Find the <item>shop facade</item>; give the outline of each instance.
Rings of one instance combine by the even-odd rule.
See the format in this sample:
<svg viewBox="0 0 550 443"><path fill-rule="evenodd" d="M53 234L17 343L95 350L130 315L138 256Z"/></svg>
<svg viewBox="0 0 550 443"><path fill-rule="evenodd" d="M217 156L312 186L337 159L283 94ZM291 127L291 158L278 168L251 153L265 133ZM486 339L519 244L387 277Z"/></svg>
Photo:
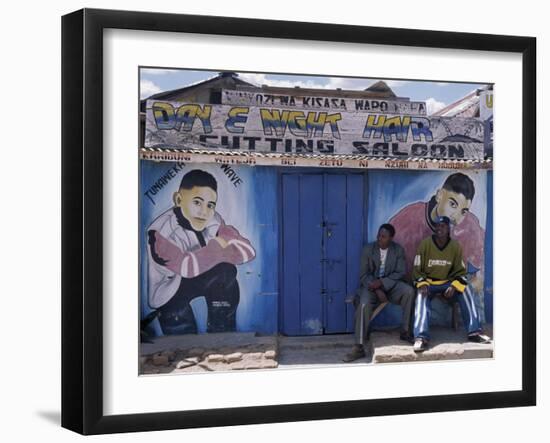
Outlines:
<svg viewBox="0 0 550 443"><path fill-rule="evenodd" d="M148 233L154 221L172 208L183 176L197 169L213 177L217 185L215 211L224 225L232 227L239 235L236 248L244 258L236 262L238 293L235 327L229 325L228 330L297 336L348 333L353 332L353 307L344 299L358 289L362 246L375 239L380 224L390 222L396 227L396 240L405 247L409 267L419 238L430 232L430 216L447 211L455 223L453 235L462 242L479 309L485 322L493 322L492 268L492 158L486 156L484 124L479 118L427 117L425 104L397 97L386 85L378 85L374 91L286 91L225 84L214 102L201 103L178 96L153 97L144 103L144 135L140 153L140 264L141 314L143 318L156 309L151 304L151 247ZM474 191L460 208L448 208L444 189L449 180ZM201 296L190 301L199 333L208 331L207 319L215 307ZM376 319L372 327L389 328L400 325L400 307L388 305ZM450 325L450 311L447 306L435 306L434 323ZM153 321L154 334L163 334L159 323ZM193 270L193 259L184 265ZM217 89L215 81L209 87Z"/></svg>

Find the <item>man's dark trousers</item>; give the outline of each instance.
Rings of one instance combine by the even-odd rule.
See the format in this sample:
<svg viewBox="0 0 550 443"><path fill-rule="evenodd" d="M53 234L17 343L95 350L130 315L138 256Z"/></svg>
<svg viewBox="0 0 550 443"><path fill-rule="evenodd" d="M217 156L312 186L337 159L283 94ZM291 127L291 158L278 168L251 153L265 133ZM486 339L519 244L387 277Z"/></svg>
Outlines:
<svg viewBox="0 0 550 443"><path fill-rule="evenodd" d="M207 304L208 311L207 332L227 332L236 330L236 313L240 297L240 292L237 278L237 270L234 265L227 263L220 263L211 269L196 277L189 279L182 278L177 292L166 304L160 307L159 321L164 334L169 335L197 333L196 321L190 303L196 297L204 296Z"/></svg>

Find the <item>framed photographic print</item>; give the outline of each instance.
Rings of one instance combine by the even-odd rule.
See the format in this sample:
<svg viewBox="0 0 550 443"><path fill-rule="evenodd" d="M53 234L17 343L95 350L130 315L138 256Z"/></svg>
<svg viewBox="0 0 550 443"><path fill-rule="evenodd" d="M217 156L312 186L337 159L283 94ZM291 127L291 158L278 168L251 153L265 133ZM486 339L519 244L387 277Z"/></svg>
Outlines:
<svg viewBox="0 0 550 443"><path fill-rule="evenodd" d="M63 183L62 426L84 434L92 434L535 405L536 398L535 231L535 38L231 18L84 9L62 17Z"/></svg>

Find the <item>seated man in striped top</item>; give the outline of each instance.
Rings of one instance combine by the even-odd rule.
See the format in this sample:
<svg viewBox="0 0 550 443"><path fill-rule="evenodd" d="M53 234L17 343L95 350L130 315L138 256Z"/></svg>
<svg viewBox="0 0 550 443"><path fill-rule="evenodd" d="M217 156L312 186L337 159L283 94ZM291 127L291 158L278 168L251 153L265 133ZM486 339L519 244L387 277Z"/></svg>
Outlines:
<svg viewBox="0 0 550 443"><path fill-rule="evenodd" d="M451 303L458 302L469 341L481 343L489 342L490 338L482 333L480 322L472 292L468 287L467 274L463 258L462 249L459 243L450 237L450 221L449 217L441 216L435 222L435 234L421 241L414 259L412 276L417 292L414 314L414 352L421 352L425 350L430 339L429 328L431 301L434 295L441 294Z"/></svg>

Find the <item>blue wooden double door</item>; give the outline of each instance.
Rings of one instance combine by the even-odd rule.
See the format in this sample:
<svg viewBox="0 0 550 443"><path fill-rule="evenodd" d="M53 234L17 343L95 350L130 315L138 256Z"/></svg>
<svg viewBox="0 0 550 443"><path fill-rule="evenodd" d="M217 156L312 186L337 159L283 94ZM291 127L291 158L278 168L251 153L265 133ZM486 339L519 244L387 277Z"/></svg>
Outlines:
<svg viewBox="0 0 550 443"><path fill-rule="evenodd" d="M365 231L364 209L365 203L364 175L359 173L285 173L281 175L282 185L282 221L281 296L280 322L281 332L286 335L314 335L353 332L353 307L345 303L345 296L357 289L359 278L360 257Z"/></svg>

